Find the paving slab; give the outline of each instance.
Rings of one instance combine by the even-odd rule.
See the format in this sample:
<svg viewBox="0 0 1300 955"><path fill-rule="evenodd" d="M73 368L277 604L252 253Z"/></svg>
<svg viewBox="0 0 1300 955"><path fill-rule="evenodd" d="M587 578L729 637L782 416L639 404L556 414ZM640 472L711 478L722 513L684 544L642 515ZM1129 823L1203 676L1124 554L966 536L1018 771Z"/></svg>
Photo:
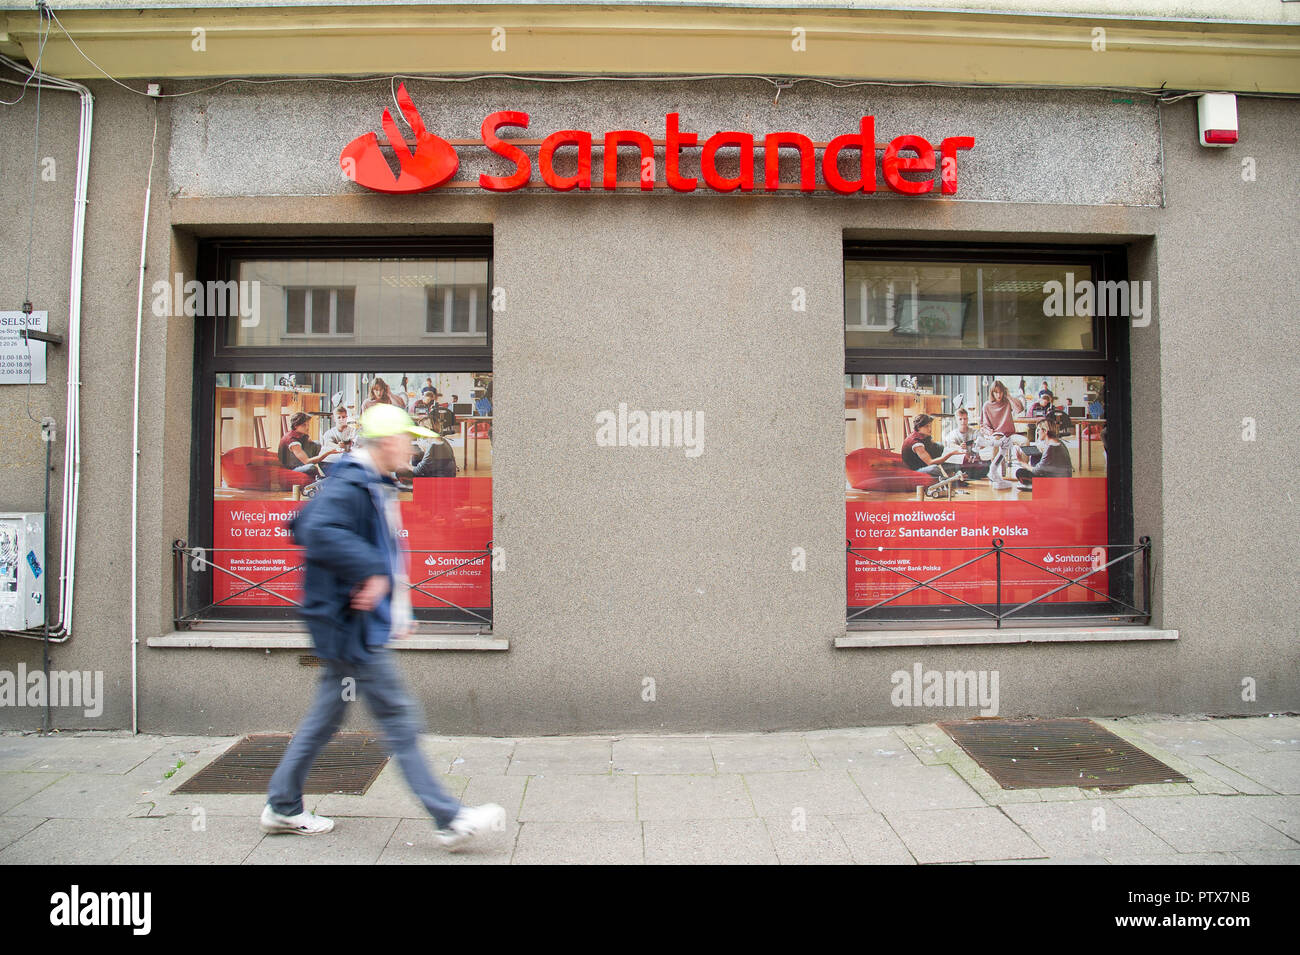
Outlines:
<svg viewBox="0 0 1300 955"><path fill-rule="evenodd" d="M612 739L572 738L544 738L523 740L517 743L507 771L509 775L605 774L611 771L611 758Z"/></svg>
<svg viewBox="0 0 1300 955"><path fill-rule="evenodd" d="M1219 762L1217 757L1205 755L1191 755L1185 758L1193 768L1189 775L1193 787L1198 793L1224 795L1250 794L1265 795L1273 794L1271 790Z"/></svg>
<svg viewBox="0 0 1300 955"><path fill-rule="evenodd" d="M329 817L337 815L352 816L415 818L428 814L422 803L415 797L399 767L390 759L365 794L360 795L336 793L321 795L315 811L320 814ZM459 799L469 782L468 778L438 774L439 781L452 796Z"/></svg>
<svg viewBox="0 0 1300 955"><path fill-rule="evenodd" d="M847 770L814 770L788 773L753 773L746 776L745 781L755 809L760 816L789 818L797 810L805 814L858 814L870 812L872 807Z"/></svg>
<svg viewBox="0 0 1300 955"><path fill-rule="evenodd" d="M1223 719L1215 722L1223 729L1266 750L1300 750L1300 717L1293 716Z"/></svg>
<svg viewBox="0 0 1300 955"><path fill-rule="evenodd" d="M1297 850L1289 851L1284 850L1274 851L1259 850L1251 851L1243 851L1234 853L1243 863L1254 865L1300 865L1300 846Z"/></svg>
<svg viewBox="0 0 1300 955"><path fill-rule="evenodd" d="M1225 729L1216 721L1207 720L1189 721L1157 721L1143 722L1098 720L1098 724L1141 745L1144 740L1183 756L1249 752L1260 752L1261 746Z"/></svg>
<svg viewBox="0 0 1300 955"><path fill-rule="evenodd" d="M648 775L636 777L637 818L641 820L672 820L747 818L756 816L753 802L746 787L744 778L736 774L702 775Z"/></svg>
<svg viewBox="0 0 1300 955"><path fill-rule="evenodd" d="M1300 795L1300 749L1279 751L1222 755L1214 758L1231 769L1279 794Z"/></svg>
<svg viewBox="0 0 1300 955"><path fill-rule="evenodd" d="M45 821L0 851L0 865L21 864L74 865L103 865L109 863L149 831L150 820L128 819L55 818Z"/></svg>
<svg viewBox="0 0 1300 955"><path fill-rule="evenodd" d="M232 865L242 863L264 838L257 818L225 816L176 816L149 818L146 825L135 830L136 839L111 861L115 864L147 865L208 864Z"/></svg>
<svg viewBox="0 0 1300 955"><path fill-rule="evenodd" d="M512 821L518 819L527 787L531 781L531 777L487 774L471 777L461 797L463 804L473 806L489 803L500 805L506 810L507 816Z"/></svg>
<svg viewBox="0 0 1300 955"><path fill-rule="evenodd" d="M528 822L522 825L516 840L512 864L542 864L639 865L645 863L642 826L639 822L565 823Z"/></svg>
<svg viewBox="0 0 1300 955"><path fill-rule="evenodd" d="M880 812L903 810L968 808L986 807L986 803L979 793L948 765L902 766L886 770L868 771L857 769L851 770L850 774L862 791L871 809Z"/></svg>
<svg viewBox="0 0 1300 955"><path fill-rule="evenodd" d="M490 738L469 738L457 740L457 752L449 764L448 771L454 774L472 777L491 774L506 775L518 741L514 739Z"/></svg>
<svg viewBox="0 0 1300 955"><path fill-rule="evenodd" d="M332 865L372 864L376 863L401 820L390 818L372 818L348 817L337 819L333 832L319 835L277 834L265 835L245 860L245 864Z"/></svg>
<svg viewBox="0 0 1300 955"><path fill-rule="evenodd" d="M139 779L119 774L100 774L70 773L52 780L48 773L21 773L15 775L28 777L32 792L28 797L11 805L6 811L7 815L36 816L48 818L67 818L100 819L125 818L154 803L158 795L152 786Z"/></svg>
<svg viewBox="0 0 1300 955"><path fill-rule="evenodd" d="M520 823L508 818L504 831L487 833L481 840L456 852L445 849L435 841L433 824L426 814L424 818L402 819L383 848L377 864L392 865L509 865Z"/></svg>
<svg viewBox="0 0 1300 955"><path fill-rule="evenodd" d="M795 771L817 768L805 739L799 734L765 734L761 735L721 737L708 737L718 773L743 773Z"/></svg>
<svg viewBox="0 0 1300 955"><path fill-rule="evenodd" d="M1146 827L1180 853L1230 852L1236 850L1269 850L1294 848L1296 843L1285 834L1260 820L1250 810L1248 802L1257 797L1204 795L1193 797L1161 797L1127 800L1123 807Z"/></svg>
<svg viewBox="0 0 1300 955"><path fill-rule="evenodd" d="M222 755L238 738L203 738L199 737L183 738L171 738L151 756L130 770L126 775L142 780L142 784L174 788Z"/></svg>
<svg viewBox="0 0 1300 955"><path fill-rule="evenodd" d="M776 864L778 858L764 821L758 818L745 819L671 820L648 821L643 824L646 864Z"/></svg>
<svg viewBox="0 0 1300 955"><path fill-rule="evenodd" d="M41 736L37 734L26 734L4 733L0 735L0 771L17 771L26 769L36 762L49 759L64 743L64 738L57 736Z"/></svg>
<svg viewBox="0 0 1300 955"><path fill-rule="evenodd" d="M147 798L154 800L149 816L192 815L197 808L210 815L241 816L258 819L266 803L265 793L247 794L226 794L174 793L164 789ZM315 812L324 796L316 794L304 794L303 801L305 810Z"/></svg>
<svg viewBox="0 0 1300 955"><path fill-rule="evenodd" d="M152 757L162 746L160 737L117 738L92 736L60 737L60 745L46 752L27 768L31 770L62 772L107 774L124 774Z"/></svg>
<svg viewBox="0 0 1300 955"><path fill-rule="evenodd" d="M689 774L712 773L716 769L709 741L701 738L654 737L634 737L614 740L612 746L613 769L615 773L635 775L658 774Z"/></svg>
<svg viewBox="0 0 1300 955"><path fill-rule="evenodd" d="M1098 858L1119 854L1158 854L1172 851L1172 847L1154 834L1125 811L1123 802L1101 803L1089 800L1067 803L1041 803L1003 806L1003 811L1052 857L1090 856Z"/></svg>
<svg viewBox="0 0 1300 955"><path fill-rule="evenodd" d="M1145 855L1124 855L1107 857L1107 861L1113 865L1243 865L1242 860L1230 853L1179 853L1177 854Z"/></svg>
<svg viewBox="0 0 1300 955"><path fill-rule="evenodd" d="M5 816L0 816L0 849L3 849L46 821L41 817Z"/></svg>
<svg viewBox="0 0 1300 955"><path fill-rule="evenodd" d="M923 763L934 764L951 762L955 759L968 759L972 758L951 737L936 724L919 724L909 728L913 738L909 743L914 752Z"/></svg>
<svg viewBox="0 0 1300 955"><path fill-rule="evenodd" d="M1283 795L1253 796L1242 801L1241 805L1256 818L1287 835L1298 844L1293 848L1300 848L1300 797Z"/></svg>
<svg viewBox="0 0 1300 955"><path fill-rule="evenodd" d="M890 864L911 865L916 864L916 860L889 822L881 814L874 813L847 815L835 815L828 817L848 848L856 864L863 865Z"/></svg>
<svg viewBox="0 0 1300 955"><path fill-rule="evenodd" d="M445 738L421 736L418 742L419 749L432 770L440 776L448 774L452 771L452 764L459 756L461 745L458 741ZM504 767L500 770L504 772Z"/></svg>
<svg viewBox="0 0 1300 955"><path fill-rule="evenodd" d="M1104 858L1095 856L1081 856L1077 857L1061 857L1026 859L985 860L972 863L978 865L1107 865L1111 864Z"/></svg>
<svg viewBox="0 0 1300 955"><path fill-rule="evenodd" d="M52 785L60 779L63 774L29 772L23 771L0 771L0 813L6 813L27 800L36 793Z"/></svg>
<svg viewBox="0 0 1300 955"><path fill-rule="evenodd" d="M518 817L521 822L536 821L561 822L612 822L637 820L635 786L638 778L606 775L567 774L532 778L529 782Z"/></svg>
<svg viewBox="0 0 1300 955"><path fill-rule="evenodd" d="M806 735L808 746L820 769L842 769L869 768L880 763L918 766L922 764L906 743L892 730L877 734L867 735L838 735L830 736L811 734Z"/></svg>
<svg viewBox="0 0 1300 955"><path fill-rule="evenodd" d="M853 855L843 837L828 816L812 814L797 816L777 816L763 819L780 864L811 865L854 865Z"/></svg>
<svg viewBox="0 0 1300 955"><path fill-rule="evenodd" d="M882 813L919 863L953 862L1004 859L1043 858L1049 855L997 808L987 807L941 809L922 811L891 811Z"/></svg>

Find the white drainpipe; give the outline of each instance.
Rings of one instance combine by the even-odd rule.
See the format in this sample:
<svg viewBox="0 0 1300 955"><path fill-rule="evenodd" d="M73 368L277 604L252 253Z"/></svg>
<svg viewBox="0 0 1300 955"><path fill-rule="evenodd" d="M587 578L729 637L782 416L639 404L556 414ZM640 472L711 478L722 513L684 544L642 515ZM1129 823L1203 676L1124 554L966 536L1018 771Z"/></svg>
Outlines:
<svg viewBox="0 0 1300 955"><path fill-rule="evenodd" d="M88 88L80 84L44 74L37 74L43 87L74 92L80 95L80 119L74 199L69 298L67 386L60 565L60 597L59 618L49 636L50 643L64 643L71 638L75 571L77 514L81 458L79 436L81 309L85 220L93 117L93 96ZM0 62L22 74L30 74L30 67L0 55ZM40 629L29 633L17 633L13 635L44 639Z"/></svg>

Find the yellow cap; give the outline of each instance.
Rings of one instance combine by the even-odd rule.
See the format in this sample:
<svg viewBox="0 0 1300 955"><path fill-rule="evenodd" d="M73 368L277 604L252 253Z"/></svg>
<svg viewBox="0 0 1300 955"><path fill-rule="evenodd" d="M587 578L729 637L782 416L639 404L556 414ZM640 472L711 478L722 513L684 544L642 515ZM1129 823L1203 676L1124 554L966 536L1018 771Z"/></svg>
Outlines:
<svg viewBox="0 0 1300 955"><path fill-rule="evenodd" d="M364 438L381 438L405 433L421 437L434 437L434 432L415 425L405 410L388 403L378 403L365 410L361 416L359 435Z"/></svg>

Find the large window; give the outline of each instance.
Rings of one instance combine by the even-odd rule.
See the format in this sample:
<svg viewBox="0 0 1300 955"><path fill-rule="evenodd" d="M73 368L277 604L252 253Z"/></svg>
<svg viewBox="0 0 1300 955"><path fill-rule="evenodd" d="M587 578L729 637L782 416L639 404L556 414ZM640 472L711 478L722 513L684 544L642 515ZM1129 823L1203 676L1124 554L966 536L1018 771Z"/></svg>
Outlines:
<svg viewBox="0 0 1300 955"><path fill-rule="evenodd" d="M301 586L301 555L288 538L285 521L328 482L332 465L352 449L358 417L373 403L401 405L436 437L416 440L409 467L396 475L414 609L421 620L489 626L491 617L492 463L492 373L488 311L490 241L473 239L444 243L389 241L347 243L218 242L203 246L203 279L240 284L240 312L200 326L196 380L195 502L190 539L178 558L182 597L177 615L184 625L215 621L290 621ZM437 324L429 319L434 301L451 303L453 312Z"/></svg>
<svg viewBox="0 0 1300 955"><path fill-rule="evenodd" d="M845 450L848 619L851 625L885 626L902 621L1011 623L1058 615L1132 619L1134 559L1123 559L1132 539L1127 442L1127 319L1100 316L1098 310L1063 308L1056 292L1121 279L1124 258L1118 250L869 246L848 244L845 253Z"/></svg>

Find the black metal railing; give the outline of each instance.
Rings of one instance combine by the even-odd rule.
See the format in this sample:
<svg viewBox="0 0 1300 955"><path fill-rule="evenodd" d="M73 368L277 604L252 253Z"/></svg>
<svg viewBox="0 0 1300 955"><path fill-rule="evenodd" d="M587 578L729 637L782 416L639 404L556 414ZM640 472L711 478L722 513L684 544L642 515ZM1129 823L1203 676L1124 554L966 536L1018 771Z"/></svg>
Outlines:
<svg viewBox="0 0 1300 955"><path fill-rule="evenodd" d="M217 548L189 545L182 539L173 542L173 568L174 624L177 630L188 629L199 623L247 623L251 618L294 619L301 602L290 594L269 585L304 568L301 549L292 547L272 548ZM412 572L408 587L413 599L416 592L443 605L435 608L412 607L417 622L432 620L442 623L477 623L490 629L492 625L492 566L493 546L491 540L481 550L408 550ZM487 573L488 603L486 607L462 606L431 590L438 579L469 565L482 565ZM255 580L229 566L229 560L221 561L222 555L292 554L291 565L277 568L270 576ZM470 555L461 559L453 558L449 565L418 579L413 569L421 564L416 558L436 555ZM223 576L236 582L234 592L213 599L214 581ZM247 599L260 593L270 599L266 603L250 606Z"/></svg>
<svg viewBox="0 0 1300 955"><path fill-rule="evenodd" d="M912 585L869 606L848 606L847 623L862 622L873 614L872 620L927 622L902 614L892 618L876 613L881 608L918 591L930 590L968 609L969 619L992 619L999 629L1005 620L1030 608L1040 608L1049 597L1076 585L1100 599L1088 607L1074 608L1069 614L1033 614L1034 620L1077 618L1090 612L1106 616L1122 616L1129 621L1149 624L1152 617L1152 546L1150 537L1143 536L1136 545L1082 544L1007 547L1001 538L995 538L989 547L882 547L867 551L855 549L851 541L846 541L848 561L858 558L910 581ZM976 552L972 557L923 580L878 559L882 552L905 551L942 552ZM934 582L990 558L992 562L991 573L981 582L995 586L995 600L992 605L975 603L935 586ZM1046 581L1051 588L1030 599L1004 609L1004 561L1023 563L1062 581ZM1086 573L1073 577L1040 563L1028 560L1016 551L1086 550L1096 555ZM1130 562L1138 565L1141 584L1140 606L1133 605L1127 573L1118 574L1122 585L1103 592L1084 582L1115 565L1128 571ZM1024 588L1025 581L1016 579L1014 586ZM1113 557L1112 551L1123 551Z"/></svg>

